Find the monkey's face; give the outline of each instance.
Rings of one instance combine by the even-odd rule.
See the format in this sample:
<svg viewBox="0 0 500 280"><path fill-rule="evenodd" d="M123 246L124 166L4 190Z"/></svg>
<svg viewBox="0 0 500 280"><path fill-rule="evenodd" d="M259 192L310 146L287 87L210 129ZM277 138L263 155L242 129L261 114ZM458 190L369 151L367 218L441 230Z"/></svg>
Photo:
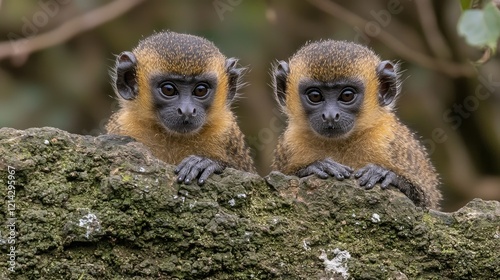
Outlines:
<svg viewBox="0 0 500 280"><path fill-rule="evenodd" d="M364 96L364 87L362 82L353 78L347 79L338 79L326 82L303 77L299 83L298 90L302 106L311 127L316 133L322 136L331 138L346 137L352 130L355 124L356 118L361 108Z"/></svg>
<svg viewBox="0 0 500 280"><path fill-rule="evenodd" d="M217 79L215 73L207 72L199 75L187 75L165 74L158 75L151 78L150 86L154 104L160 123L169 131L182 134L190 134L198 132L207 121L207 112L211 106L214 100L215 91L217 86Z"/></svg>

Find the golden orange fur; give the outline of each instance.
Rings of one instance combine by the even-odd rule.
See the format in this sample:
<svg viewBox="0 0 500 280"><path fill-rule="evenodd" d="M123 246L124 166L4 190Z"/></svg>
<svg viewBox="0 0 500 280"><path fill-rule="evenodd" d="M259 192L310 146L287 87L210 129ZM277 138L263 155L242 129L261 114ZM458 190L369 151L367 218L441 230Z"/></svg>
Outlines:
<svg viewBox="0 0 500 280"><path fill-rule="evenodd" d="M133 52L138 61L136 78L138 82L139 92L137 98L133 100L120 99L120 109L110 120L107 126L108 133L130 136L149 147L155 156L168 163L177 164L189 155L196 155L222 161L230 167L247 171L254 171L253 162L249 155L249 151L245 144L243 136L227 101L228 79L225 68L225 58L211 42L205 39L195 36L170 32L156 34L139 43ZM193 134L180 134L168 130L159 123L153 103L149 81L151 76L160 73L173 73L183 75L196 75L210 72L215 73L218 81L214 101L207 113L207 119L201 130ZM161 40L161 44L151 44L157 40Z"/></svg>
<svg viewBox="0 0 500 280"><path fill-rule="evenodd" d="M286 95L286 104L283 109L288 117L288 125L278 143L272 168L288 174L292 174L314 162L323 160L329 157L341 164L357 169L361 168L370 163L379 165L392 171L408 180L418 188L422 188L425 207L437 208L442 195L437 189L439 181L436 173L424 149L406 126L402 125L392 111L392 106L380 107L377 97L379 85L376 69L380 61L379 57L366 47L347 42L329 40L308 44L297 52L289 61L290 72L287 78ZM362 81L365 87L365 94L362 106L354 127L350 132L339 138L329 138L316 134L309 124L299 97L298 87L299 81L304 77L312 78L321 81L330 81L344 77L354 77Z"/></svg>

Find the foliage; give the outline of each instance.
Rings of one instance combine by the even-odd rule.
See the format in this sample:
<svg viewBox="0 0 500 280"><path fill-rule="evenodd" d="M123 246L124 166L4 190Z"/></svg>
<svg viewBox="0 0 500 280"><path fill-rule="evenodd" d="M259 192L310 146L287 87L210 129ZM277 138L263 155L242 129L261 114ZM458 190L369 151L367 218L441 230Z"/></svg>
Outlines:
<svg viewBox="0 0 500 280"><path fill-rule="evenodd" d="M458 23L458 33L465 38L468 44L482 48L490 48L494 54L495 53L500 35L500 11L493 2L490 2L481 9L466 9L461 16ZM462 8L470 6L470 4L463 5L464 2L472 2L470 1L462 1Z"/></svg>

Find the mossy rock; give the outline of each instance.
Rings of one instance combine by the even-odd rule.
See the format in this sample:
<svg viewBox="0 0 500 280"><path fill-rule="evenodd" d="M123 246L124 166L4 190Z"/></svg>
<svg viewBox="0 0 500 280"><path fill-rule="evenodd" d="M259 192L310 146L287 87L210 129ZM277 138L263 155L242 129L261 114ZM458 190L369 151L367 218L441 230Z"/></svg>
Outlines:
<svg viewBox="0 0 500 280"><path fill-rule="evenodd" d="M35 128L22 131L4 128L0 130L0 194L7 199L0 200L0 215L4 225L0 231L0 279L348 279L493 279L500 275L500 202L475 199L457 212L445 213L416 207L400 191L374 189L366 191L356 186L354 181L322 180L312 177L302 179L273 172L265 178L231 169L210 178L204 186L176 184L173 167L154 158L144 146L127 137L105 135L97 137L75 135L53 128ZM15 196L8 192L11 179L15 179Z"/></svg>

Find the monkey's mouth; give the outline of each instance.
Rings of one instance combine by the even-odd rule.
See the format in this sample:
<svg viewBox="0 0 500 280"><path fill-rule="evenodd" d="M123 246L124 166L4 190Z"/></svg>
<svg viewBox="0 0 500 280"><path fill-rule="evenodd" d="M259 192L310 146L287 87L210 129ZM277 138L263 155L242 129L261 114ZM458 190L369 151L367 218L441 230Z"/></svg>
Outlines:
<svg viewBox="0 0 500 280"><path fill-rule="evenodd" d="M348 123L330 124L325 123L318 127L313 127L316 133L320 134L322 136L330 138L339 138L346 137L352 129L352 125Z"/></svg>
<svg viewBox="0 0 500 280"><path fill-rule="evenodd" d="M182 134L193 134L199 131L200 127L191 125L185 125L182 127L177 127L173 129L171 129L175 132Z"/></svg>
<svg viewBox="0 0 500 280"><path fill-rule="evenodd" d="M176 134L194 134L198 132L201 128L202 126L198 120L196 119L190 119L188 120L180 118L174 118L176 119L168 118L162 118L160 117L161 122L163 126L168 132L172 132Z"/></svg>

